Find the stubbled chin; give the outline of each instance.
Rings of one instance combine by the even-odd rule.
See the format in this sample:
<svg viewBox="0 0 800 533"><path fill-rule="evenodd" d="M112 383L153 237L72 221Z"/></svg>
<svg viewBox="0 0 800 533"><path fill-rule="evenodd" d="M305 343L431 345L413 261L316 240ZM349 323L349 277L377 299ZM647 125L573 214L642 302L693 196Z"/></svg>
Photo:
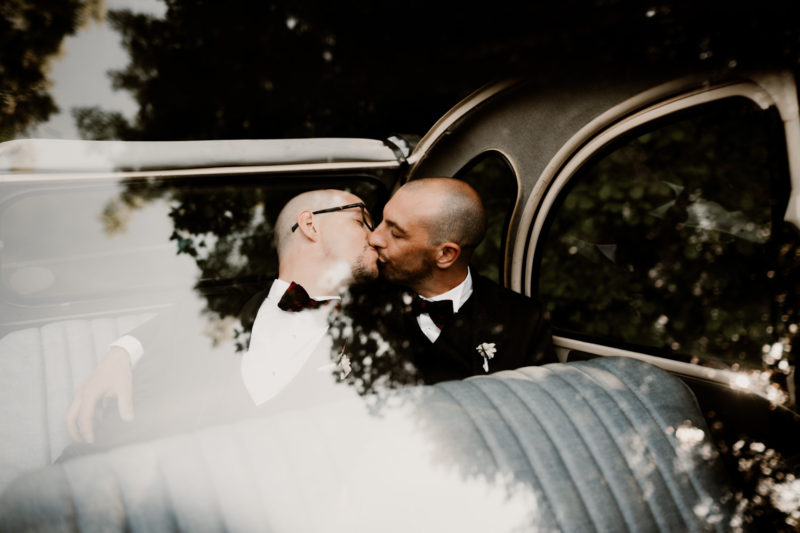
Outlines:
<svg viewBox="0 0 800 533"><path fill-rule="evenodd" d="M393 272L390 266L385 263L378 262L378 266L379 274L383 279L390 281L394 281L395 277Z"/></svg>
<svg viewBox="0 0 800 533"><path fill-rule="evenodd" d="M351 278L352 274L350 266L345 261L340 261L328 268L322 275L323 284L330 286L337 286L342 284Z"/></svg>

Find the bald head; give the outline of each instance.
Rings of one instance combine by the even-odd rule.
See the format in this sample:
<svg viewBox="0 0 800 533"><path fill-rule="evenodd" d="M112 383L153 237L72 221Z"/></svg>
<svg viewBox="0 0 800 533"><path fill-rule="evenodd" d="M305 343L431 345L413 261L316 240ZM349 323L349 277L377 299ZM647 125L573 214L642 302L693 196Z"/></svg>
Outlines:
<svg viewBox="0 0 800 533"><path fill-rule="evenodd" d="M425 221L428 228L430 243L435 245L445 242L453 242L466 249L470 250L477 246L484 237L487 226L487 217L480 196L470 185L461 180L450 178L424 178L406 183L397 191L415 194L421 201L429 202L430 208Z"/></svg>
<svg viewBox="0 0 800 533"><path fill-rule="evenodd" d="M325 190L315 190L302 193L290 199L279 214L275 225L274 238L279 260L284 255L293 235L291 228L298 220L298 215L304 210L315 211L361 201L354 195L340 190L329 189Z"/></svg>

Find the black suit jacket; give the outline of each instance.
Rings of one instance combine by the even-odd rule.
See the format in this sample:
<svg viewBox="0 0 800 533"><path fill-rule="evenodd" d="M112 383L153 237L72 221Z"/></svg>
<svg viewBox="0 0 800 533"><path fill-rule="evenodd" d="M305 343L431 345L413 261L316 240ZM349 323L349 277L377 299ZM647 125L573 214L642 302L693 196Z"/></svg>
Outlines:
<svg viewBox="0 0 800 533"><path fill-rule="evenodd" d="M413 314L406 312L404 318L405 329L410 340L411 357L424 383L431 383L485 374L484 359L476 348L483 343L495 343L496 353L488 362L489 372L557 362L552 343L552 336L549 324L545 318L541 304L535 300L500 286L487 278L473 273L473 293L455 315L452 321L444 327L436 341L432 343L422 332Z"/></svg>

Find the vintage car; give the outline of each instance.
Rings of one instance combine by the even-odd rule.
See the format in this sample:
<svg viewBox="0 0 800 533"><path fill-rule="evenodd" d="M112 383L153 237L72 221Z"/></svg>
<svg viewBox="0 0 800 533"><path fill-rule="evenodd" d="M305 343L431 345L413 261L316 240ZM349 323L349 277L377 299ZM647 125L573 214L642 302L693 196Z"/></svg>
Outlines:
<svg viewBox="0 0 800 533"><path fill-rule="evenodd" d="M660 79L653 75L621 80L569 79L559 86L525 78L491 83L452 108L424 136L400 135L386 139L296 139L164 142L17 140L0 144L0 491L0 523L10 529L255 530L605 530L791 529L800 525L799 434L795 338L800 326L797 267L800 256L800 120L795 76L783 71L745 73L734 71ZM400 374L375 363L381 350L355 364L351 383L360 398L202 429L175 427L175 434L54 463L70 441L63 419L74 393L117 337L183 300L196 311L181 331L196 333L189 352L241 351L245 340L228 298L247 284L263 283L278 272L271 227L282 204L299 191L324 187L352 189L367 202L376 218L394 189L409 179L444 176L466 179L483 195L490 221L488 235L476 253L472 268L519 292L544 302L561 363L428 386L397 384L375 408L374 385Z"/></svg>

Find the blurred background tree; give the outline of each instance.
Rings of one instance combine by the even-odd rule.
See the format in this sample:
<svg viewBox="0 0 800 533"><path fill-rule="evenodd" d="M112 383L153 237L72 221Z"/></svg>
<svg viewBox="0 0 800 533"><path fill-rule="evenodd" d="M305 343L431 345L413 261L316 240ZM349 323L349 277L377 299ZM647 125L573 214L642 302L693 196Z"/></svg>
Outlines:
<svg viewBox="0 0 800 533"><path fill-rule="evenodd" d="M248 0L167 0L164 19L125 11L109 11L108 20L121 34L131 60L127 67L111 74L116 88L130 92L139 104L138 114L130 123L117 113L97 107L72 110L83 137L97 139L205 139L334 136L384 137L397 132L421 134L462 97L500 75L533 73L545 80L587 72L629 77L656 69L682 71L702 67L729 69L774 65L796 67L800 53L800 6L794 1L742 2L671 0L643 3L630 0L568 0L561 2L497 2L467 9L463 3L409 0L401 4L355 0L332 3L315 0L256 2ZM56 109L47 91L46 58L57 52L60 41L89 16L100 16L99 1L9 0L2 8L3 128L2 139L14 138L30 126L43 121Z"/></svg>
<svg viewBox="0 0 800 533"><path fill-rule="evenodd" d="M59 53L64 36L73 34L91 20L102 20L104 13L101 0L4 0L0 6L0 141L11 139L23 134L31 127L48 119L51 114L57 111L57 107L49 93L50 83L48 79L49 61Z"/></svg>

